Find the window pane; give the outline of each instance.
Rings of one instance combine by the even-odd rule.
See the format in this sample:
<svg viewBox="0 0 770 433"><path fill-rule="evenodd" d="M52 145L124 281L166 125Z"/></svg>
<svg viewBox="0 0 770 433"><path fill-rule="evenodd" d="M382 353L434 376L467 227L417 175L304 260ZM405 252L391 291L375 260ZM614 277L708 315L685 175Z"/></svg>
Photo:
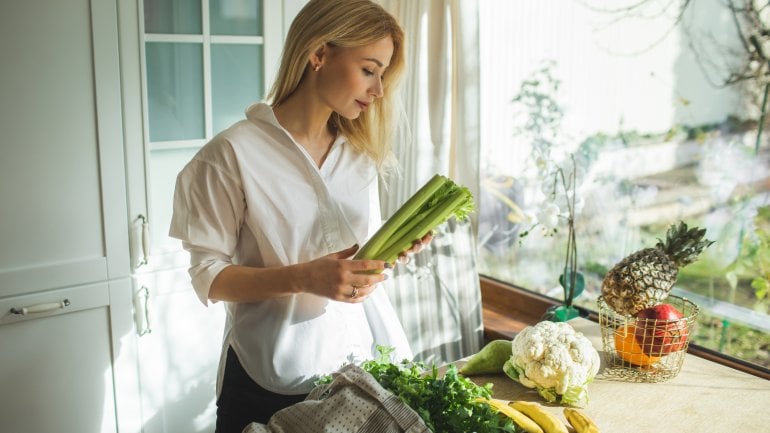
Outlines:
<svg viewBox="0 0 770 433"><path fill-rule="evenodd" d="M204 117L202 48L201 44L191 43L165 43L147 42L146 47L148 104L150 141L166 141L204 138Z"/></svg>
<svg viewBox="0 0 770 433"><path fill-rule="evenodd" d="M216 35L230 35L261 36L263 32L262 27L262 21L259 13L262 9L262 4L261 0L210 0L210 6L211 34Z"/></svg>
<svg viewBox="0 0 770 433"><path fill-rule="evenodd" d="M766 83L747 80L735 85L713 86L730 77L729 65L767 68L741 56L726 58L744 52L734 25L749 23L718 2L693 2L681 22L672 22L671 16L640 10L633 14L618 7L614 14L575 2L517 2L490 0L480 3L481 60L482 178L479 218L480 270L485 274L562 300L564 295L559 280L566 262L569 207L564 197L571 197L571 173L575 171L576 198L574 205L578 270L585 276L585 290L576 303L596 310L604 276L613 266L635 251L656 246L669 227L681 221L706 229L706 237L717 242L703 251L694 263L679 268L672 293L693 300L701 309L693 342L769 368L767 349L770 343L770 149L766 134L757 140L761 103ZM556 167L561 167L566 178L562 179ZM569 156L575 155L576 171Z"/></svg>
<svg viewBox="0 0 770 433"><path fill-rule="evenodd" d="M212 62L212 93L213 121L214 133L218 132L235 122L244 118L244 110L251 104L263 98L263 49L261 45L244 45L212 44L211 52Z"/></svg>
<svg viewBox="0 0 770 433"><path fill-rule="evenodd" d="M201 2L188 0L144 0L144 19L145 33L168 34L202 34Z"/></svg>

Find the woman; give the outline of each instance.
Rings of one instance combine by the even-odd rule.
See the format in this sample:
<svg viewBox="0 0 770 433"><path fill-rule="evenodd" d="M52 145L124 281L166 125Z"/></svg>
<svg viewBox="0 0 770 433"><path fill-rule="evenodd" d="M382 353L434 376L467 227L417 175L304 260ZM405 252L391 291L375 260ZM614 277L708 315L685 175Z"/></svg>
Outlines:
<svg viewBox="0 0 770 433"><path fill-rule="evenodd" d="M344 364L373 358L376 344L395 347L398 360L412 356L403 331L384 291L376 289L392 265L379 260L350 260L359 245L375 232L381 222L377 178L389 158L390 105L393 89L404 68L403 32L394 18L369 0L311 0L298 14L289 31L278 76L268 98L271 104L259 103L247 108L246 117L211 140L178 175L170 235L181 240L191 255L190 275L197 294L206 305L210 301L226 301L227 318L218 377L217 432L239 432L252 421L266 423L274 412L303 399L319 376L331 373ZM416 243L408 253L418 251L431 235Z"/></svg>

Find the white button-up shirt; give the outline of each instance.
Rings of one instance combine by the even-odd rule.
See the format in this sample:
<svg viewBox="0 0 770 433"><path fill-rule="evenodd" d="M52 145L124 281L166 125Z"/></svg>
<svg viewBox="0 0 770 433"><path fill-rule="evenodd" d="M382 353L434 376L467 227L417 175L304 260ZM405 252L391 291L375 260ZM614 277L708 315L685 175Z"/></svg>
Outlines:
<svg viewBox="0 0 770 433"><path fill-rule="evenodd" d="M341 136L334 142L320 170L312 158L277 121L270 106L259 102L246 111L246 119L233 125L206 144L178 175L170 235L181 240L191 255L190 275L197 295L207 305L210 284L221 270L232 264L260 267L282 266L306 262L365 241L381 224L376 170L370 158L356 151ZM318 376L331 373L346 363L374 358L376 344L396 347L396 359L412 358L405 334L384 290L378 287L363 303L352 304L304 293L252 303L226 303L227 317L217 387L220 391L227 346L232 346L247 373L265 389L284 394L307 393Z"/></svg>

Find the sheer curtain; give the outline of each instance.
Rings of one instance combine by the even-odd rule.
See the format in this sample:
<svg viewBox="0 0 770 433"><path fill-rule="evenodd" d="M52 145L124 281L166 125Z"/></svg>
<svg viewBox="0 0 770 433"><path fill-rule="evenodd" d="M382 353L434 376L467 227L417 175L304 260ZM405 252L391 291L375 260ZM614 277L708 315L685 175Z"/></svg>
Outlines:
<svg viewBox="0 0 770 433"><path fill-rule="evenodd" d="M443 174L468 187L478 198L479 184L479 130L478 9L477 0L380 0L381 4L399 19L406 33L408 67L402 89L403 112L408 126L399 132L394 148L401 170L385 179L383 189L383 215L389 216L414 192L435 173ZM386 287L409 338L417 360L439 364L461 358L479 350L483 336L481 301L476 261L476 223L472 218L469 222L459 223L453 220L439 228L430 247L414 257L410 264L397 266L392 279L388 280Z"/></svg>

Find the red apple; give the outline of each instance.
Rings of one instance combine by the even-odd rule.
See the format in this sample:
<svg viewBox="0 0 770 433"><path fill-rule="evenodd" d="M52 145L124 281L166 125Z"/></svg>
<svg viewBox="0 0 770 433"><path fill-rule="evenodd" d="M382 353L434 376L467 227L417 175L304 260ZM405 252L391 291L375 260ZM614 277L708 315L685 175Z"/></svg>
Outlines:
<svg viewBox="0 0 770 433"><path fill-rule="evenodd" d="M639 345L644 353L649 356L660 356L682 350L688 338L688 326L683 314L673 306L669 304L660 304L638 311L637 316L635 336Z"/></svg>

